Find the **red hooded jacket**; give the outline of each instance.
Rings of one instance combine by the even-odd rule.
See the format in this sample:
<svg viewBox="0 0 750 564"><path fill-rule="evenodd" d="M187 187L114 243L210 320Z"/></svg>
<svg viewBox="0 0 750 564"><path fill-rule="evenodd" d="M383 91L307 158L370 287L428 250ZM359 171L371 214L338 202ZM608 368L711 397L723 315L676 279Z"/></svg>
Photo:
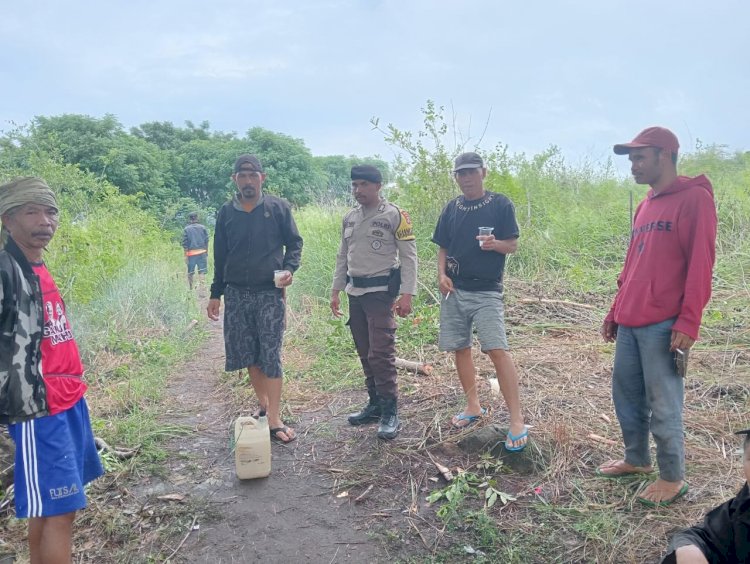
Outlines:
<svg viewBox="0 0 750 564"><path fill-rule="evenodd" d="M636 209L630 243L623 268L618 280L618 290L611 308L605 320L629 327L640 327L657 323L677 317L672 329L683 333L696 340L698 336L703 310L711 295L712 273L715 257L717 218L711 182L702 175L694 178L679 176L671 186L656 195L652 189Z"/></svg>

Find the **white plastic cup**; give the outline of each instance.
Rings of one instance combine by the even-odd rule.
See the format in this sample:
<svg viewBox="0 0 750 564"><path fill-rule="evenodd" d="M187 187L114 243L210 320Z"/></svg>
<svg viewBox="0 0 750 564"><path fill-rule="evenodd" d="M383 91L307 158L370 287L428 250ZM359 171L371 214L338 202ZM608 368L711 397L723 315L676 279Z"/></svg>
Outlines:
<svg viewBox="0 0 750 564"><path fill-rule="evenodd" d="M479 227L479 235L485 237L491 235L494 229L493 227ZM483 247L484 239L478 241L480 247Z"/></svg>
<svg viewBox="0 0 750 564"><path fill-rule="evenodd" d="M277 288L281 288L282 287L280 283L281 283L282 278L284 278L288 272L287 270L275 270L274 273L274 283Z"/></svg>

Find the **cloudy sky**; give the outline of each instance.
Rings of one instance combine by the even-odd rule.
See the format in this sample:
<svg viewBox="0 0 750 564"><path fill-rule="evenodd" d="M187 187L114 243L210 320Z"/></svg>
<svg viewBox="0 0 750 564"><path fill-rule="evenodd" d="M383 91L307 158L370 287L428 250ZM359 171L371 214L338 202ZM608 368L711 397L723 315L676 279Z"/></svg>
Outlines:
<svg viewBox="0 0 750 564"><path fill-rule="evenodd" d="M420 110L429 98L446 109L446 115L468 147L491 148L502 141L514 152L536 153L555 143L572 162L607 159L613 143L629 140L643 127L659 124L672 128L688 151L698 142L726 144L733 149L750 149L750 3L746 0L687 1L555 0L542 1L470 0L459 1L425 0L225 0L33 1L0 0L0 131L29 121L36 115L78 113L99 116L112 112L126 128L148 121L209 121L213 129L243 133L255 125L303 139L314 154L378 154L389 160L393 154L380 133L371 129L370 118L415 132L421 124Z"/></svg>

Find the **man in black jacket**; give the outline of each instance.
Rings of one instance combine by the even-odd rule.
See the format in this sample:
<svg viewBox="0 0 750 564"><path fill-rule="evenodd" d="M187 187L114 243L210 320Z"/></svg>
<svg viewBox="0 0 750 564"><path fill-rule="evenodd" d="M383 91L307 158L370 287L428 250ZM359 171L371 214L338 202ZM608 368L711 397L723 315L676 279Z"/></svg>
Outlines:
<svg viewBox="0 0 750 564"><path fill-rule="evenodd" d="M287 444L296 438L294 430L284 425L280 415L280 402L282 386L281 350L285 325L285 288L292 284L293 274L299 267L303 241L298 231L287 202L277 197L263 193L262 185L266 177L259 159L253 155L244 154L237 158L232 177L238 191L230 202L225 203L218 212L214 238L214 277L207 311L209 319L218 320L222 294L225 301L224 324L226 371L236 371L247 367L262 410L267 412L272 438Z"/></svg>
<svg viewBox="0 0 750 564"><path fill-rule="evenodd" d="M744 437L742 453L745 484L734 498L718 506L706 514L702 524L691 527L678 533L672 538L667 556L663 560L663 564L700 564L743 563L750 562L750 490L748 484L750 480L750 429L736 432Z"/></svg>

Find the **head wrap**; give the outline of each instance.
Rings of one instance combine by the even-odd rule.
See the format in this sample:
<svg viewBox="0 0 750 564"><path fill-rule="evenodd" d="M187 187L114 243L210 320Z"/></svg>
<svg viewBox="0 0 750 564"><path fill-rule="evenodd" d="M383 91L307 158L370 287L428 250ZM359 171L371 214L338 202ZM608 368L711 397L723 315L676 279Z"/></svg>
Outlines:
<svg viewBox="0 0 750 564"><path fill-rule="evenodd" d="M0 186L0 217L14 208L30 203L53 207L58 210L57 200L54 193L44 181L40 178L31 176L15 178L9 182ZM0 248L4 248L8 235L8 233L4 225L0 231Z"/></svg>
<svg viewBox="0 0 750 564"><path fill-rule="evenodd" d="M57 201L54 193L42 179L37 177L28 176L26 177L18 177L7 183L0 186L0 215L4 215L10 210L14 208L28 203L32 203L52 207L58 209Z"/></svg>

